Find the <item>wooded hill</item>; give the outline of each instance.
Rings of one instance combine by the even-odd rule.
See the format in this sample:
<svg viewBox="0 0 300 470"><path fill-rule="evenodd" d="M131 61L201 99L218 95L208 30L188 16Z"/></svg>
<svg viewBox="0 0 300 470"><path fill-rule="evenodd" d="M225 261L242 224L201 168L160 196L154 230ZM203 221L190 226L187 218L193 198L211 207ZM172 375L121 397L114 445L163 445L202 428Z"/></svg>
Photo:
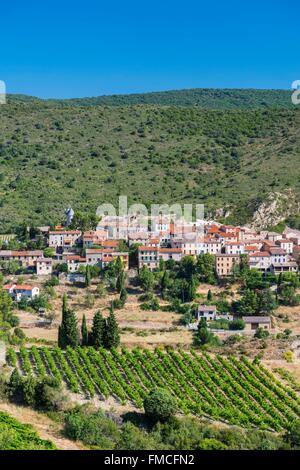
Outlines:
<svg viewBox="0 0 300 470"><path fill-rule="evenodd" d="M0 231L6 231L21 223L42 224L60 222L64 208L71 204L74 209L95 210L98 205L104 202L117 202L118 195L128 195L129 202L156 203L204 203L207 211L212 213L219 208L229 208L231 213L227 221L239 223L249 221L256 207L273 191L282 191L291 187L298 196L300 187L300 137L299 133L300 113L299 108L285 109L272 108L260 109L204 109L199 106L168 106L139 104L132 106L79 106L58 102L51 102L18 96L9 100L8 104L0 107Z"/></svg>

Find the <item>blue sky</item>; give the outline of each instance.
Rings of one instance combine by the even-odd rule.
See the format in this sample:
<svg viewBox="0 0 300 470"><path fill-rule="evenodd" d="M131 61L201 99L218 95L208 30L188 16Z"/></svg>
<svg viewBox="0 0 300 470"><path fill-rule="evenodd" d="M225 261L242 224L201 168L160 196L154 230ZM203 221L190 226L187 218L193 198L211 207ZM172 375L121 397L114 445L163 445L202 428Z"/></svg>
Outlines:
<svg viewBox="0 0 300 470"><path fill-rule="evenodd" d="M8 93L23 93L43 97L76 97L200 87L215 87L290 88L292 81L300 78L299 16L300 12L300 2L295 0L210 1L192 0L179 1L175 0L115 0L105 1L87 0L79 2L75 0L25 1L14 0L13 2L2 2L0 9L0 80L5 80Z"/></svg>

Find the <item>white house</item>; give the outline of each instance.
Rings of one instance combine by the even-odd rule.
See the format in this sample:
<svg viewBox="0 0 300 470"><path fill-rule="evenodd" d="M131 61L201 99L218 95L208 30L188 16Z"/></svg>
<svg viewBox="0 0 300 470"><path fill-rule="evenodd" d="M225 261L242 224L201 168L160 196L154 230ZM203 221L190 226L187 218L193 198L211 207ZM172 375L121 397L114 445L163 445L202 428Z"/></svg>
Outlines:
<svg viewBox="0 0 300 470"><path fill-rule="evenodd" d="M39 296L39 287L35 286L27 285L23 284L25 285L10 284L12 285L7 285L3 286L3 288L14 300L19 301L23 299L28 300L32 300L35 298Z"/></svg>
<svg viewBox="0 0 300 470"><path fill-rule="evenodd" d="M206 322L211 321L220 320L220 319L232 321L234 316L227 313L218 313L217 311L217 307L214 305L209 306L205 305L199 305L197 313L197 320L200 322L201 318L205 318Z"/></svg>
<svg viewBox="0 0 300 470"><path fill-rule="evenodd" d="M271 257L269 252L264 251L262 252L257 252L250 255L249 256L249 265L250 269L254 268L263 271L267 271L269 270L272 263Z"/></svg>
<svg viewBox="0 0 300 470"><path fill-rule="evenodd" d="M239 255L245 253L245 244L242 242L228 242L226 243L225 244L225 252L226 254L230 254Z"/></svg>
<svg viewBox="0 0 300 470"><path fill-rule="evenodd" d="M80 241L81 237L81 231L77 230L58 230L54 231L50 231L49 234L49 247L57 248L60 247L68 248L73 246Z"/></svg>
<svg viewBox="0 0 300 470"><path fill-rule="evenodd" d="M53 262L52 258L38 258L36 261L36 272L38 276L43 275L48 275L52 274L52 262Z"/></svg>

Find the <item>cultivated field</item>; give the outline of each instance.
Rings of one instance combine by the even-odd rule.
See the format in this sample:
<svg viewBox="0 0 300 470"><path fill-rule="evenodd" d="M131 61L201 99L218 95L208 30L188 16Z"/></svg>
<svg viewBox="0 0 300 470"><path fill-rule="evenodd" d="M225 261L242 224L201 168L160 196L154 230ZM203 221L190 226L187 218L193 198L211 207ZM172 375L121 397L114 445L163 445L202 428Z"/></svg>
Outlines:
<svg viewBox="0 0 300 470"><path fill-rule="evenodd" d="M64 383L74 393L90 399L97 396L102 400L112 397L122 404L130 403L140 409L149 390L155 386L165 387L177 398L180 411L210 418L216 420L247 427L256 427L278 431L285 429L296 419L300 419L300 395L274 375L262 365L255 365L244 357L240 359L232 357L224 358L220 356L213 357L207 354L199 355L192 351L174 350L163 351L156 349L154 353L146 349L121 350L123 352L102 350L98 351L93 348L67 348L66 352L59 349L39 348L33 347L29 349L22 347L19 352L9 349L8 361L11 366L17 366L23 375L31 375L41 377L52 375Z"/></svg>

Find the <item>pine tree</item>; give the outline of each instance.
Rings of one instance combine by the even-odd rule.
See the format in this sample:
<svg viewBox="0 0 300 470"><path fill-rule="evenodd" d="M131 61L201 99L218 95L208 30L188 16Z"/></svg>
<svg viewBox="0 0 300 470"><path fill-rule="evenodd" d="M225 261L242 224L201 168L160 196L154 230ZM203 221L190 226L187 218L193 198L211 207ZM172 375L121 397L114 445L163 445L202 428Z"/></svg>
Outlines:
<svg viewBox="0 0 300 470"><path fill-rule="evenodd" d="M81 342L82 346L87 346L88 344L88 331L87 327L86 318L85 314L83 314L81 328Z"/></svg>
<svg viewBox="0 0 300 470"><path fill-rule="evenodd" d="M91 277L90 266L88 265L86 266L85 279L85 286L88 287L91 285Z"/></svg>
<svg viewBox="0 0 300 470"><path fill-rule="evenodd" d="M119 345L120 341L120 337L118 324L116 320L115 315L113 311L113 307L112 306L109 317L107 318L105 331L104 340L104 346L108 349L116 348Z"/></svg>
<svg viewBox="0 0 300 470"><path fill-rule="evenodd" d="M63 300L62 315L62 321L60 326L58 330L58 346L64 349L69 345L74 348L78 346L79 342L79 335L77 325L77 320L74 311L68 308L67 303L67 298L64 294Z"/></svg>
<svg viewBox="0 0 300 470"><path fill-rule="evenodd" d="M106 326L106 323L100 311L97 311L94 316L93 319L93 323L90 335L89 336L89 344L95 347L95 348L99 348L104 346L104 338Z"/></svg>

